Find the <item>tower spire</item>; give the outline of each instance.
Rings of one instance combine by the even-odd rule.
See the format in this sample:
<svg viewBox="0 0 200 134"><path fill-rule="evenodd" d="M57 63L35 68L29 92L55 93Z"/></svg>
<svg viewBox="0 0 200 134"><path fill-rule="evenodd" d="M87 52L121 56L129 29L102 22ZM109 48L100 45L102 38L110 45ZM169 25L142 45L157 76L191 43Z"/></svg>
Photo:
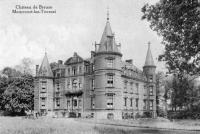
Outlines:
<svg viewBox="0 0 200 134"><path fill-rule="evenodd" d="M146 58L145 65L143 66L155 66L153 58L151 51L150 44L151 46L151 42L148 42L148 48Z"/></svg>

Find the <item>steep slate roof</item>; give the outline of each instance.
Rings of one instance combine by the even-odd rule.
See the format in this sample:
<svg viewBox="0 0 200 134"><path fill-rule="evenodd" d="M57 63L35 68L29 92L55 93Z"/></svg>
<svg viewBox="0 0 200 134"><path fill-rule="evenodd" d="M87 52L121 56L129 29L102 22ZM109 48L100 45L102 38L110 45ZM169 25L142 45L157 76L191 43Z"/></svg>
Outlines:
<svg viewBox="0 0 200 134"><path fill-rule="evenodd" d="M143 66L155 66L153 58L150 47L150 43L149 42L148 47L146 58L145 65Z"/></svg>
<svg viewBox="0 0 200 134"><path fill-rule="evenodd" d="M41 76L53 77L53 75L50 65L48 61L47 55L45 52L45 55L43 59L42 63L40 67L38 75Z"/></svg>
<svg viewBox="0 0 200 134"><path fill-rule="evenodd" d="M100 45L98 51L99 52L111 51L114 52L119 52L118 47L117 49L117 45L115 41L114 34L112 32L109 20L109 18L107 18L106 27L105 25L104 31L102 35L102 37L100 41Z"/></svg>
<svg viewBox="0 0 200 134"><path fill-rule="evenodd" d="M75 63L79 62L83 62L84 61L82 57L80 57L75 51L73 57L71 57L67 60L66 60L64 64L66 65Z"/></svg>

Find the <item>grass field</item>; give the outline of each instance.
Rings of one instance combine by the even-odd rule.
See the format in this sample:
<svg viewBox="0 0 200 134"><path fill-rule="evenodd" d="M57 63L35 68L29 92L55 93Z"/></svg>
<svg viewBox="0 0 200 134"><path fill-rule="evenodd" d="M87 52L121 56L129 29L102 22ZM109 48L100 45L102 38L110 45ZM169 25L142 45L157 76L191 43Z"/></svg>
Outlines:
<svg viewBox="0 0 200 134"><path fill-rule="evenodd" d="M42 117L38 119L25 119L21 117L0 117L0 134L144 134L142 133L148 134L146 133L153 134L171 134L169 133L178 134L198 134L195 132L187 132L181 131L173 132L175 131L158 130L154 130L141 128L127 127L117 127L109 125L99 125L92 123L87 123L83 121L80 121L69 118L54 118Z"/></svg>

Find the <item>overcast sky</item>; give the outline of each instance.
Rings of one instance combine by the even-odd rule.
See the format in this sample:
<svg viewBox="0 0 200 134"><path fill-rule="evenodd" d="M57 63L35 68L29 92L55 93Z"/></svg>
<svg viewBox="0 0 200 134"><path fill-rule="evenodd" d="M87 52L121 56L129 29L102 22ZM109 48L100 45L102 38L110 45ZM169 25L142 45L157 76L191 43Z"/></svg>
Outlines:
<svg viewBox="0 0 200 134"><path fill-rule="evenodd" d="M140 20L142 15L141 10L142 6L146 3L154 3L159 0L9 0L1 0L0 3L0 70L7 66L13 66L19 64L24 57L29 57L34 60L34 64L41 64L42 59L46 48L46 49L50 63L59 60L65 61L76 52L83 58L90 58L90 51L95 50L93 45L95 41L99 44L106 22L106 17L107 7L109 7L111 28L115 35L117 43L121 43L121 48L123 55L123 60L129 59L133 59L133 63L141 69L145 62L147 47L147 42L151 42L152 53L158 70L164 70L164 63L158 63L157 59L158 55L162 53L164 49L163 45L161 45L161 38L153 31L149 28L149 24L145 21ZM37 5L51 6L56 10L56 14L16 14L12 13L12 9L14 9L16 5L32 6Z"/></svg>

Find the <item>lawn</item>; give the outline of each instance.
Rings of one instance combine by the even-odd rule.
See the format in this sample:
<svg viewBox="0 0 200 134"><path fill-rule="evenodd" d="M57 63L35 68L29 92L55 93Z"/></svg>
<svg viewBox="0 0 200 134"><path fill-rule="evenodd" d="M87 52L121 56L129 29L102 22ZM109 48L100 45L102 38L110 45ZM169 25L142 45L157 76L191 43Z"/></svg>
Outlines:
<svg viewBox="0 0 200 134"><path fill-rule="evenodd" d="M141 134L145 133L154 134L171 134L169 133L178 134L197 134L197 132L185 131L176 131L163 130L151 129L135 127L125 127L119 126L105 125L101 124L89 123L83 120L68 118L54 118L42 117L38 119L25 119L21 117L0 117L0 134Z"/></svg>

